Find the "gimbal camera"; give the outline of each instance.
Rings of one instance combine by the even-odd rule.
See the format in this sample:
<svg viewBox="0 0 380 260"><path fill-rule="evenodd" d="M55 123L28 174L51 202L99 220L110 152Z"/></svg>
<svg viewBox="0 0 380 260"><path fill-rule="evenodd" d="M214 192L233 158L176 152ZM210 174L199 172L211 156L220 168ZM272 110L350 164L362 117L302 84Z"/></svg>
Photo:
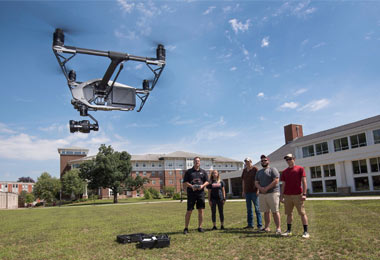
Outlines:
<svg viewBox="0 0 380 260"><path fill-rule="evenodd" d="M71 102L75 109L79 111L81 116L88 116L96 122L92 124L87 120L78 121L70 120L70 132L73 133L78 131L84 133L89 133L91 130L98 131L99 127L95 118L88 114L88 111L94 111L101 110L108 111L112 110L129 111L133 110L136 105L136 96L142 101L137 112L141 111L150 93L155 86L166 64L166 50L162 44L158 44L155 58L136 56L125 53L109 51L103 51L73 47L64 45L64 30L57 28L53 35L53 44L52 48L55 55L65 77L72 96ZM66 64L77 54L82 54L107 57L111 60L111 62L102 78L93 79L83 82L76 81L76 72L73 70L68 71ZM142 88L136 88L116 82L119 75L123 68L123 62L130 61L144 62L153 73L155 77L151 80L142 80ZM111 78L117 68L119 69L113 79Z"/></svg>

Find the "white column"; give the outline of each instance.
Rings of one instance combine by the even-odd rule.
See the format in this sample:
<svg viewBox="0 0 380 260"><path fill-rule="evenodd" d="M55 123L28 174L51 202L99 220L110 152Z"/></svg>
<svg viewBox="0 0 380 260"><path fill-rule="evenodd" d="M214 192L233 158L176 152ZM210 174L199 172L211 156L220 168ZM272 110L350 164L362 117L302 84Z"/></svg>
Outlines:
<svg viewBox="0 0 380 260"><path fill-rule="evenodd" d="M228 194L232 194L230 195L234 194L232 192L232 187L231 178L228 178Z"/></svg>

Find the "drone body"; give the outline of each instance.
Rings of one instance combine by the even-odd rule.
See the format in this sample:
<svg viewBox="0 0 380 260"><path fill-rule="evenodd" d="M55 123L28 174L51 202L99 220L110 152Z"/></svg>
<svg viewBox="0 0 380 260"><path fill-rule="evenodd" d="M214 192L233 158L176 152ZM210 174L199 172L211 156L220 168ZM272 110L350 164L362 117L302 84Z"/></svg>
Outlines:
<svg viewBox="0 0 380 260"><path fill-rule="evenodd" d="M94 120L96 124L92 124L87 120L78 121L70 120L70 132L78 132L89 133L91 130L98 131L98 122L87 112L101 110L108 111L113 110L130 111L134 109L136 105L136 95L141 101L138 113L142 109L150 93L155 86L165 66L166 52L164 46L159 44L156 51L156 58L152 58L136 56L125 53L78 48L64 45L64 34L62 29L56 29L53 36L53 51L65 77L73 98L71 102L75 108L79 111L81 116L88 116ZM76 81L76 74L74 70L68 71L66 64L77 54L91 55L110 58L111 62L104 75L103 78L93 79L83 82ZM147 65L154 75L154 79L150 81L144 79L142 83L142 88L136 88L116 82L119 75L123 68L124 61L130 61L143 62ZM111 79L117 67L119 69L113 79ZM69 55L65 58L64 54Z"/></svg>

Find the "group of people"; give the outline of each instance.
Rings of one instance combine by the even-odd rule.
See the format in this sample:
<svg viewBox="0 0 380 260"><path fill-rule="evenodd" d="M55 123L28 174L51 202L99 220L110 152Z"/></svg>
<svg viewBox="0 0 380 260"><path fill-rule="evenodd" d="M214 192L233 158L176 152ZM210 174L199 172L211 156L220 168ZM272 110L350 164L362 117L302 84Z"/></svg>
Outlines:
<svg viewBox="0 0 380 260"><path fill-rule="evenodd" d="M295 206L300 216L303 224L303 238L309 238L308 227L308 220L305 209L304 204L307 189L306 174L304 168L295 164L295 158L291 153L283 156L289 166L281 172L281 177L279 171L275 168L270 166L269 158L265 155L261 155L260 160L262 168L260 170L252 164L252 160L249 157L244 159L245 166L241 177L242 181L242 196L246 198L247 218L247 226L243 229L254 229L253 212L254 206L258 232L270 232L271 212L273 217L276 228L275 234L285 236L292 236L292 231L293 211ZM205 232L202 227L205 204L205 195L204 188L208 189L208 200L212 213L213 230L217 230L216 223L216 206L218 210L221 224L220 229L224 229L224 217L223 208L226 200L225 185L221 179L217 170L212 170L209 179L206 171L200 168L200 157L194 157L194 166L185 173L183 181L184 188L187 188L187 209L185 217L185 224L184 235L189 232L188 228L192 212L196 206L198 213L198 232ZM285 204L285 213L287 217L287 229L283 234L281 231L281 221L279 208L280 202ZM264 225L263 227L261 213L264 213ZM282 181L281 190L279 184Z"/></svg>

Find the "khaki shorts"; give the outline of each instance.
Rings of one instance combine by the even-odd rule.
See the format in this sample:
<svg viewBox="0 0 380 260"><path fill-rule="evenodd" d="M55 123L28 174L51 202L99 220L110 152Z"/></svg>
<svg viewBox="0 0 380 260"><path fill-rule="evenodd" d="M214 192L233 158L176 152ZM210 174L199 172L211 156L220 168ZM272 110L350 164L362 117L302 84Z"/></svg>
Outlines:
<svg viewBox="0 0 380 260"><path fill-rule="evenodd" d="M259 195L259 203L260 211L263 212L267 212L272 211L272 213L279 212L279 198L280 194L277 192L272 192L274 193L260 194Z"/></svg>
<svg viewBox="0 0 380 260"><path fill-rule="evenodd" d="M295 206L296 207L299 215L304 215L306 214L304 206L304 201L301 200L302 196L301 194L297 195L284 195L285 213L287 215L293 214L292 213L293 210Z"/></svg>

